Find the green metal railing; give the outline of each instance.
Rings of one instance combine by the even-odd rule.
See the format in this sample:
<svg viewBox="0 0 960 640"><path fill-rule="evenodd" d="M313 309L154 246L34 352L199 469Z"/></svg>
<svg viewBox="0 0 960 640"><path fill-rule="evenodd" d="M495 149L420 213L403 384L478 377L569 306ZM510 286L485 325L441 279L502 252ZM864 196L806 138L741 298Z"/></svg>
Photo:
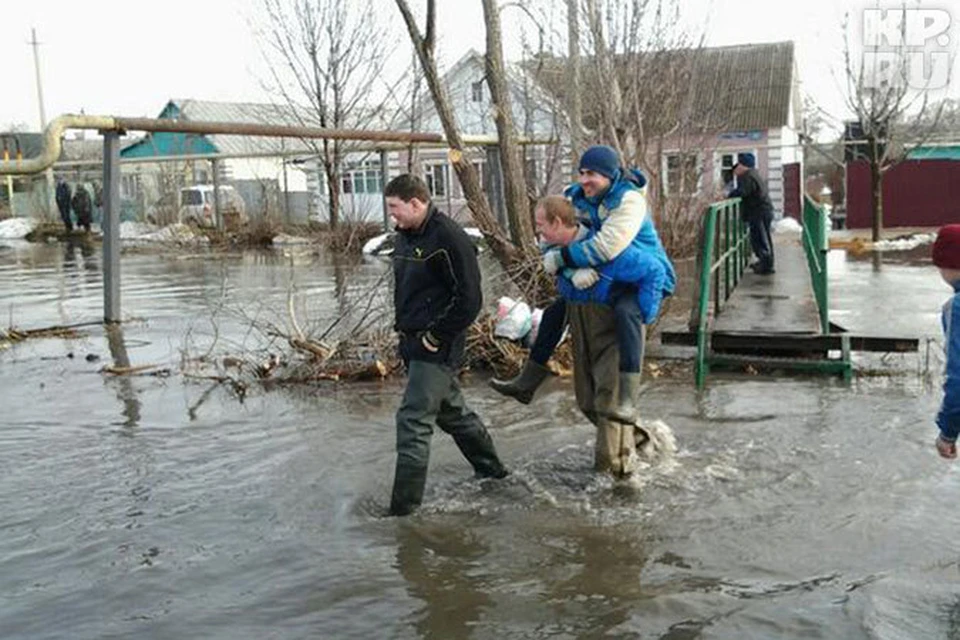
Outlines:
<svg viewBox="0 0 960 640"><path fill-rule="evenodd" d="M803 245L807 260L813 289L818 308L822 334L830 333L827 260L827 254L829 250L828 233L828 219L823 209L807 196L805 196L803 214Z"/></svg>
<svg viewBox="0 0 960 640"><path fill-rule="evenodd" d="M714 301L714 317L718 314L741 279L750 256L749 236L747 228L740 215L740 198L733 198L710 204L706 209L703 224L703 239L700 256L701 260L700 268L697 334L697 356L695 367L696 387L703 388L708 371L710 304L711 296Z"/></svg>

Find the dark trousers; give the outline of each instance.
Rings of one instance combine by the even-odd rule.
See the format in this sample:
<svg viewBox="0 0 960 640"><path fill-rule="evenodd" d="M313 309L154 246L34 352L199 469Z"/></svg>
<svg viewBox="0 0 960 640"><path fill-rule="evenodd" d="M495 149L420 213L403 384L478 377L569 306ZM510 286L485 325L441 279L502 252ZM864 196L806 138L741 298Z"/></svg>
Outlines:
<svg viewBox="0 0 960 640"><path fill-rule="evenodd" d="M429 461L430 443L434 424L452 436L459 449L480 477L504 477L507 473L496 452L492 439L478 415L467 406L452 368L445 365L411 359L408 365L408 382L401 405L396 414L397 457L390 509L391 515L408 515L422 503Z"/></svg>
<svg viewBox="0 0 960 640"><path fill-rule="evenodd" d="M72 231L73 225L70 214L70 210L69 206L65 207L61 206L58 202L58 208L60 215L62 221L67 231Z"/></svg>
<svg viewBox="0 0 960 640"><path fill-rule="evenodd" d="M644 345L644 329L635 287L627 285L614 285L611 294L616 321L616 328L620 357L620 371L627 373L640 373L642 364ZM530 359L544 367L562 338L567 322L567 307L565 299L559 298L544 310L536 338L531 349Z"/></svg>
<svg viewBox="0 0 960 640"><path fill-rule="evenodd" d="M567 310L566 301L562 298L556 298L543 312L535 341L531 349L530 359L544 367L562 338L567 322Z"/></svg>
<svg viewBox="0 0 960 640"><path fill-rule="evenodd" d="M766 214L759 218L752 218L747 221L750 237L751 247L758 260L757 272L768 272L774 270L774 251L771 231L772 219L772 214Z"/></svg>
<svg viewBox="0 0 960 640"><path fill-rule="evenodd" d="M88 210L75 211L77 218L77 226L83 228L89 232L91 227L92 219L92 212Z"/></svg>
<svg viewBox="0 0 960 640"><path fill-rule="evenodd" d="M616 330L619 352L619 372L624 373L640 373L644 354L644 327L637 297L637 291L634 286L615 284L611 295L613 299L614 313L616 321Z"/></svg>

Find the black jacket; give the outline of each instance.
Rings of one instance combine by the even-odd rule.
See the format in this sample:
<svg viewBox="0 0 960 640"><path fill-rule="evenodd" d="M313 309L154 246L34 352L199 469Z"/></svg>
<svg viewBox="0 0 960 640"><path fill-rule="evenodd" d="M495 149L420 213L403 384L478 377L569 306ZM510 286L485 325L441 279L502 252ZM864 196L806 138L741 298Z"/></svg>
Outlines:
<svg viewBox="0 0 960 640"><path fill-rule="evenodd" d="M476 318L482 306L481 280L476 249L468 236L458 224L430 204L424 223L417 230L398 230L393 257L394 281L395 328L402 333L401 348L404 359L422 359L449 362L458 361L462 353L465 331ZM420 335L427 330L441 346L440 354L431 354L419 346Z"/></svg>
<svg viewBox="0 0 960 640"><path fill-rule="evenodd" d="M742 197L741 214L745 220L758 220L773 214L773 208L765 182L756 170L751 168L745 173L737 178L738 187L730 193L731 197Z"/></svg>
<svg viewBox="0 0 960 640"><path fill-rule="evenodd" d="M69 185L64 181L57 185L55 195L56 202L60 210L68 213L71 205L71 191Z"/></svg>
<svg viewBox="0 0 960 640"><path fill-rule="evenodd" d="M90 213L92 209L92 204L88 193L83 185L77 185L71 202L73 210L78 216L82 215L86 215Z"/></svg>

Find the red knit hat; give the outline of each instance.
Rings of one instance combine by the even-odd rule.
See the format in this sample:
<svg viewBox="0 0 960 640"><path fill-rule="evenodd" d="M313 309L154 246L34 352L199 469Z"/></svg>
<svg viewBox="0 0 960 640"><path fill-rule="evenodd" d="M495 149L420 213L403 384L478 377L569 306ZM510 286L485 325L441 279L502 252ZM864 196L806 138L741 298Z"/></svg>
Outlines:
<svg viewBox="0 0 960 640"><path fill-rule="evenodd" d="M939 231L936 239L933 245L932 254L933 261L936 266L940 268L960 270L960 224L950 224L942 227Z"/></svg>

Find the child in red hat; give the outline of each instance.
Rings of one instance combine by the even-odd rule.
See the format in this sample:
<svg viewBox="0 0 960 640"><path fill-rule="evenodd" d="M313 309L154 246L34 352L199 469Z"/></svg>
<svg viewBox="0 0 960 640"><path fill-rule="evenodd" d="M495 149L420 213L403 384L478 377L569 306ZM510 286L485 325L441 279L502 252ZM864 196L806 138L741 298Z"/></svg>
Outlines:
<svg viewBox="0 0 960 640"><path fill-rule="evenodd" d="M945 337L946 369L944 385L944 397L936 419L937 425L940 431L936 441L936 447L941 457L952 459L957 457L957 439L960 434L960 223L943 226L939 231L932 250L933 263L939 268L942 278L954 289L954 294L942 308L942 324Z"/></svg>

